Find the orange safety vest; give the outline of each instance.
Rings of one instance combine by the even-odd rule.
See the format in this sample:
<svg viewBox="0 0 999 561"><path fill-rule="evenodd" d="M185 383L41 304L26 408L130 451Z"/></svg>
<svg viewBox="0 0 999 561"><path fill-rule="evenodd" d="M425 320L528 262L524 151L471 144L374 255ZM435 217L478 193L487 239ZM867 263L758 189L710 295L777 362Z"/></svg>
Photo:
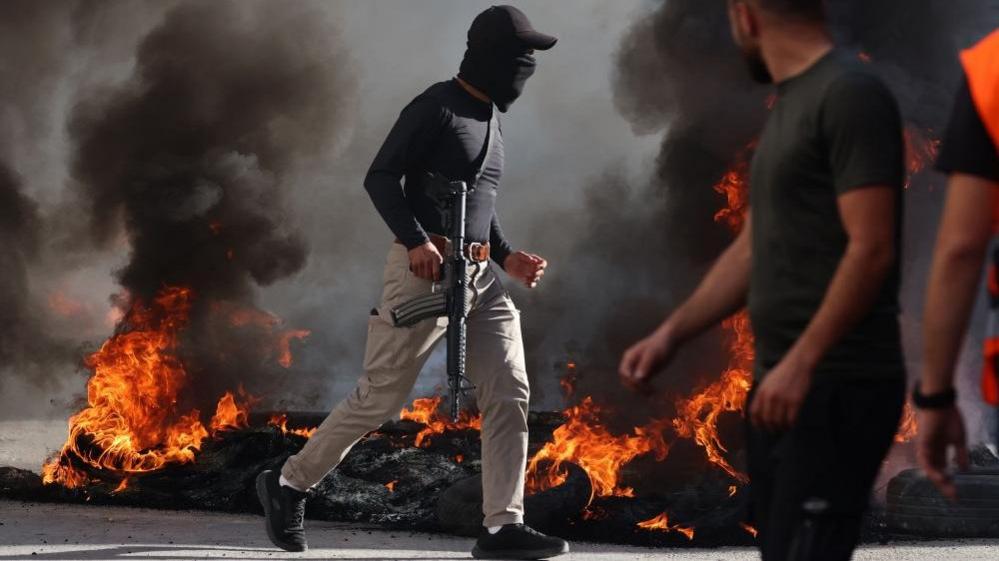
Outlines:
<svg viewBox="0 0 999 561"><path fill-rule="evenodd" d="M961 53L961 59L966 75L971 96L978 113L988 133L999 151L999 28L975 46ZM999 249L993 257L988 277L988 286L992 311L990 319L990 331L985 342L982 384L983 399L990 404L999 405ZM993 218L997 233L999 233L999 203L993 209Z"/></svg>

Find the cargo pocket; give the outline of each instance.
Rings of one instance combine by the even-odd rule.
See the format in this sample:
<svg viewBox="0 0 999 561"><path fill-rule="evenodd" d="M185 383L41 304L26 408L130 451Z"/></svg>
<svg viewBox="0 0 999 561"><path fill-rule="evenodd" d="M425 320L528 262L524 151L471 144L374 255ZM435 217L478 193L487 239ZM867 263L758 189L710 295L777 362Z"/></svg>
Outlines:
<svg viewBox="0 0 999 561"><path fill-rule="evenodd" d="M418 351L416 344L416 339L419 330L413 328L395 327L379 315L369 317L367 341L364 362L364 370L391 370L403 368L412 363L416 358Z"/></svg>
<svg viewBox="0 0 999 561"><path fill-rule="evenodd" d="M383 280L384 282L384 287L381 300L382 306L380 311L385 314L393 307L408 299L408 295L412 292L415 275L408 270L408 265L400 263L389 263L386 267Z"/></svg>

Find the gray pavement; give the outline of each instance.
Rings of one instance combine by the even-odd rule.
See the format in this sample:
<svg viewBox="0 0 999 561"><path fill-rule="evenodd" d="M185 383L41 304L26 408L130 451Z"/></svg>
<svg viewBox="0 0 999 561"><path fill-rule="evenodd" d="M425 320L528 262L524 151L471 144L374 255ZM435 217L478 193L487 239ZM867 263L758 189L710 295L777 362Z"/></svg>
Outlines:
<svg viewBox="0 0 999 561"><path fill-rule="evenodd" d="M388 531L357 525L308 521L311 550L304 554L290 554L273 549L265 537L261 517L200 512L180 512L96 506L28 503L0 501L0 560L103 560L126 559L192 560L225 558L250 560L289 559L385 560L470 559L471 540L441 535ZM971 561L999 559L999 541L970 541L966 542L937 542L864 547L855 557L855 561ZM743 548L659 550L597 544L573 543L573 553L560 559L613 561L634 560L747 561L759 558L752 550Z"/></svg>
<svg viewBox="0 0 999 561"><path fill-rule="evenodd" d="M59 420L10 420L0 421L0 467L9 466L38 472L46 458L58 450L66 439L68 431L68 422L64 419Z"/></svg>
<svg viewBox="0 0 999 561"><path fill-rule="evenodd" d="M0 500L0 560L103 560L126 559L192 560L225 558L250 560L285 559L391 560L468 559L473 540L442 535L390 531L358 525L308 521L311 550L305 554L289 554L272 548L264 533L261 518L253 516L78 505L25 503ZM9 465L38 471L45 457L57 450L66 436L66 420L0 421L0 466ZM932 542L863 547L854 557L855 561L999 561L999 540L990 541ZM759 559L754 550L745 548L659 550L599 544L572 543L573 553L559 559L615 561L631 560L748 561Z"/></svg>

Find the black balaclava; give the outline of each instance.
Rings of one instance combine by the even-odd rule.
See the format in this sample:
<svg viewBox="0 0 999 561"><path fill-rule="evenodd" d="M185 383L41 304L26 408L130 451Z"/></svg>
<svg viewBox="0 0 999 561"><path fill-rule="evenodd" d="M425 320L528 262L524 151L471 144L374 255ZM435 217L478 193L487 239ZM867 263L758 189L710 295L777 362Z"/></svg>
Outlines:
<svg viewBox="0 0 999 561"><path fill-rule="evenodd" d="M470 42L464 56L458 76L470 84L486 93L500 111L505 113L511 105L522 93L526 82L535 73L536 63L530 49L513 45L502 46L474 45Z"/></svg>
<svg viewBox="0 0 999 561"><path fill-rule="evenodd" d="M526 82L535 71L536 63L532 55L534 51L551 49L557 41L556 37L536 31L525 14L512 5L493 6L476 16L468 31L467 49L458 74L460 78L488 95L499 110L505 113L522 92Z"/></svg>

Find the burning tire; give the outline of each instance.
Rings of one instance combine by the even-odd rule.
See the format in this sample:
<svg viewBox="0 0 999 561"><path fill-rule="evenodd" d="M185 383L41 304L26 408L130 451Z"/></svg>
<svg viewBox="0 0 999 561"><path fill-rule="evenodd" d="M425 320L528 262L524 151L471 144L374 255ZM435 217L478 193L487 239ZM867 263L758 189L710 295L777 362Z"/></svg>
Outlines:
<svg viewBox="0 0 999 561"><path fill-rule="evenodd" d="M904 471L890 481L887 490L887 523L890 530L927 537L950 538L999 537L999 468L979 468L967 473L958 473L954 477L960 499L957 503L951 503L941 496L929 480L924 477L919 470L913 469Z"/></svg>
<svg viewBox="0 0 999 561"><path fill-rule="evenodd" d="M569 472L566 480L563 484L525 498L525 523L543 532L551 532L580 515L589 502L592 489L588 476L584 470L574 464L566 463ZM443 492L437 504L437 516L442 530L461 536L474 537L478 535L482 527L483 520L482 505L482 482L481 473L459 481Z"/></svg>

